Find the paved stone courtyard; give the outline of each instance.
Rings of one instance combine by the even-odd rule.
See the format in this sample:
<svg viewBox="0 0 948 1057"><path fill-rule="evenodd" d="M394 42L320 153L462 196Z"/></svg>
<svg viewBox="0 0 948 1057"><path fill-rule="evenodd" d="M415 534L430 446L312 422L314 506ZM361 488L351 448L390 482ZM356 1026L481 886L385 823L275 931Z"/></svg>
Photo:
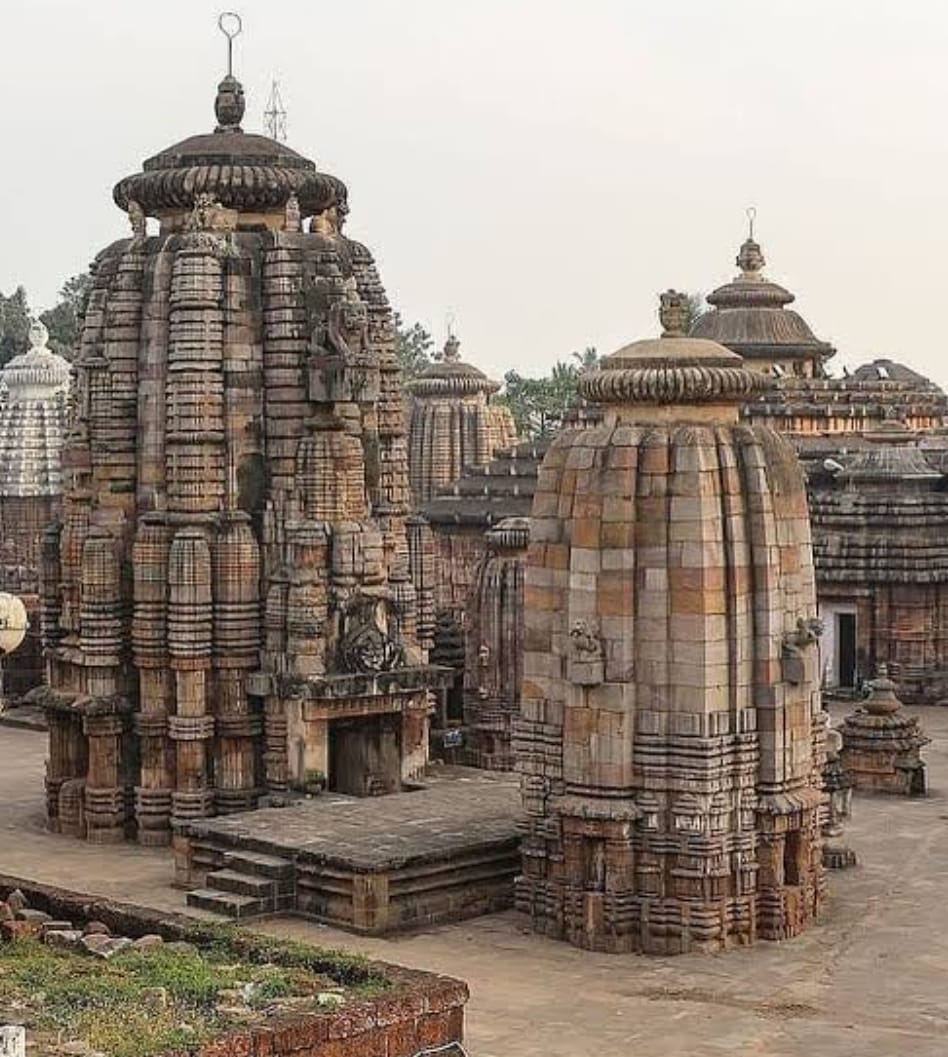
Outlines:
<svg viewBox="0 0 948 1057"><path fill-rule="evenodd" d="M830 876L831 905L822 923L797 940L716 955L661 958L591 954L529 934L514 912L393 939L362 939L296 919L279 919L254 926L260 930L363 951L401 964L459 975L471 984L467 1041L472 1057L606 1057L715 1057L723 1054L744 1057L942 1057L948 1050L948 787L948 709L917 710L934 743L926 749L932 795L921 801L858 797L849 836L863 863L855 870ZM97 847L43 833L42 772L46 745L40 733L0 728L0 871L166 909L184 910L184 894L167 887L172 871L170 853L127 846Z"/></svg>

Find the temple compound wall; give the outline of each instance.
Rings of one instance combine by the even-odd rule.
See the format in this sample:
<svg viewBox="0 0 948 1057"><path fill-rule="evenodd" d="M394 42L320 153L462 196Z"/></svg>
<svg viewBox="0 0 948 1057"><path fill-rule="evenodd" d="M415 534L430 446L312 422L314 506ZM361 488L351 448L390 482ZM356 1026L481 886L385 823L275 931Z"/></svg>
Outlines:
<svg viewBox="0 0 948 1057"><path fill-rule="evenodd" d="M80 339L75 408L63 458L67 480L62 520L48 535L44 551L44 624L49 664L50 755L46 788L50 825L105 842L132 836L149 845L168 842L173 822L246 809L314 783L359 796L387 792L419 773L427 759L428 691L440 678L425 662L405 530L410 504L405 427L391 311L369 250L341 234L348 207L345 185L281 143L242 131L243 91L230 75L217 90L217 130L167 148L114 188L115 201L128 214L133 234L100 253Z"/></svg>
<svg viewBox="0 0 948 1057"><path fill-rule="evenodd" d="M517 902L538 931L594 950L675 953L794 936L814 920L825 898L820 844L821 776L825 715L820 709L816 643L818 630L807 502L802 472L791 445L772 431L739 422L738 409L760 386L760 376L744 367L739 356L712 342L685 338L685 298L671 292L662 297L663 338L625 347L580 381L583 396L603 406L602 423L562 431L543 459L534 503L526 578L523 705L514 743L527 818Z"/></svg>

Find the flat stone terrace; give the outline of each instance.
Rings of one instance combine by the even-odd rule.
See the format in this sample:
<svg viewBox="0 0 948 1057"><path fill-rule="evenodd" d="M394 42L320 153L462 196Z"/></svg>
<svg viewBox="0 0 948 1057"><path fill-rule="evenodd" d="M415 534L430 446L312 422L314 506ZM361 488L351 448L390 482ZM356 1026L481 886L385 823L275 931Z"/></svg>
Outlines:
<svg viewBox="0 0 948 1057"><path fill-rule="evenodd" d="M266 809L187 823L179 832L252 851L295 859L314 860L364 871L383 871L416 863L449 857L480 847L517 839L520 798L516 775L490 773L459 767L434 768L423 789L372 798L362 798L326 793L287 807Z"/></svg>
<svg viewBox="0 0 948 1057"><path fill-rule="evenodd" d="M454 921L511 907L514 879L520 869L519 832L520 799L516 777L459 768L437 768L424 789L370 799L324 794L296 805L178 825L175 837L176 883L189 888L188 905L242 919L279 910L296 912L358 932L378 934Z"/></svg>

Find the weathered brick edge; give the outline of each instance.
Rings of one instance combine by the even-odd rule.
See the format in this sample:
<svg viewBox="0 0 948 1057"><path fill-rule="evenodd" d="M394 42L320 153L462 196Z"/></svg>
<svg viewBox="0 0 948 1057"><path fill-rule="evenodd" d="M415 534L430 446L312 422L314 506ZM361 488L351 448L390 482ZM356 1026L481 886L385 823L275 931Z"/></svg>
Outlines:
<svg viewBox="0 0 948 1057"><path fill-rule="evenodd" d="M337 1012L321 1014L298 1014L273 1020L264 1025L242 1029L205 1044L201 1049L170 1052L162 1057L254 1057L373 1057L411 1057L424 1049L463 1041L464 1006L470 995L466 984L456 979L370 960L365 966L366 973L383 977L395 986L391 993L375 998L349 1003ZM32 907L51 913L56 919L101 921L113 931L133 938L151 933L170 939L199 943L208 936L199 922L181 915L95 897L0 873L0 899L19 887ZM236 932L232 941L236 954L253 945L254 934Z"/></svg>

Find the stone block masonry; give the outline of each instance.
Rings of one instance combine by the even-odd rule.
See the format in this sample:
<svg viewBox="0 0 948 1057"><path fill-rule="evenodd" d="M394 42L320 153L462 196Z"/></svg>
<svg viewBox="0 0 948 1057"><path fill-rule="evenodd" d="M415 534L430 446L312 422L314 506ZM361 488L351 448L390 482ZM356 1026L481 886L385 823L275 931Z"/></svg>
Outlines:
<svg viewBox="0 0 948 1057"><path fill-rule="evenodd" d="M662 297L663 339L635 343L618 352L580 382L584 397L603 406L602 421L563 431L550 446L539 472L526 570L523 708L513 739L527 816L517 903L539 931L595 950L676 953L793 936L813 920L822 905L824 885L820 843L822 741L825 719L819 701L813 568L804 480L792 448L773 432L739 423L738 407L763 384L735 354L712 342L684 337L680 294Z"/></svg>

